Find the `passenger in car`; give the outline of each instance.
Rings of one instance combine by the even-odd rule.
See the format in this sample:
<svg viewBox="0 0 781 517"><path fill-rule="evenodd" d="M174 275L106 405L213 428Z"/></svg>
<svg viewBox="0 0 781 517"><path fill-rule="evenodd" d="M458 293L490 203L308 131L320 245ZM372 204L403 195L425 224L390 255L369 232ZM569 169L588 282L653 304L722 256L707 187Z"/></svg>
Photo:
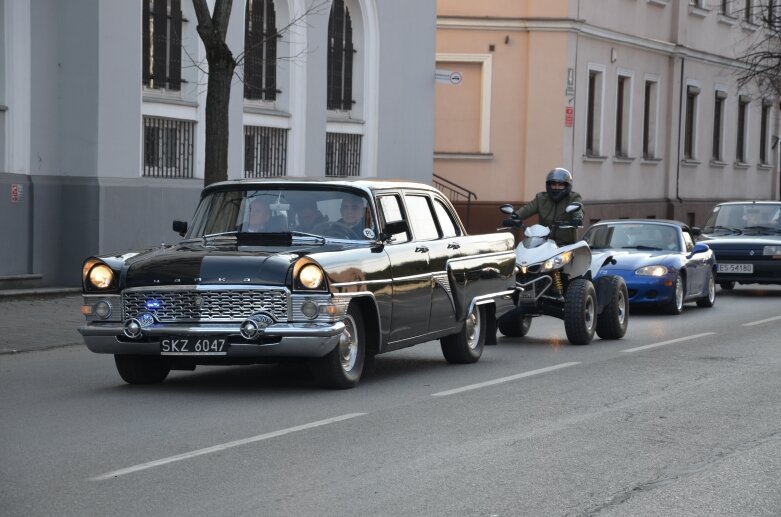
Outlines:
<svg viewBox="0 0 781 517"><path fill-rule="evenodd" d="M296 212L297 229L301 231L309 232L313 230L315 226L328 220L318 209L314 200L304 200L297 205Z"/></svg>

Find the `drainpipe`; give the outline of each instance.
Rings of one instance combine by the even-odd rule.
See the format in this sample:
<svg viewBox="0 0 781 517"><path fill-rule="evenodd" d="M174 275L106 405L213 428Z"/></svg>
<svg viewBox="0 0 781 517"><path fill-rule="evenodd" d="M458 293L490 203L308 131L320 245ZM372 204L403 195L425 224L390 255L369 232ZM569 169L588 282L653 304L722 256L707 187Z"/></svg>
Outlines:
<svg viewBox="0 0 781 517"><path fill-rule="evenodd" d="M680 182L681 160L681 151L683 108L683 102L685 90L684 79L684 72L685 58L681 56L680 87L679 109L678 132L677 136L678 140L676 162L676 179L675 198L678 202L682 206L682 200L680 196ZM667 214L669 218L674 219L674 207L672 213Z"/></svg>

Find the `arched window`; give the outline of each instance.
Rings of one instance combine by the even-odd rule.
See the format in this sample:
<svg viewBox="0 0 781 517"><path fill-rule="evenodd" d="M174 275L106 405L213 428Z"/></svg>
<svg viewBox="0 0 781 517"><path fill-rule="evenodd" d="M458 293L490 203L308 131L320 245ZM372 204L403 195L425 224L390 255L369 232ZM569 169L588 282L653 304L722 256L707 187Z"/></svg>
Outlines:
<svg viewBox="0 0 781 517"><path fill-rule="evenodd" d="M276 27L276 14L273 0L248 0L246 4L244 53L244 98L255 100L275 100L278 92L276 82L277 39L278 35Z"/></svg>
<svg viewBox="0 0 781 517"><path fill-rule="evenodd" d="M352 25L349 11L342 0L334 0L330 14L328 30L327 92L327 110L343 110L348 111L352 109L353 102L352 93L353 55L356 51L353 46L352 31Z"/></svg>

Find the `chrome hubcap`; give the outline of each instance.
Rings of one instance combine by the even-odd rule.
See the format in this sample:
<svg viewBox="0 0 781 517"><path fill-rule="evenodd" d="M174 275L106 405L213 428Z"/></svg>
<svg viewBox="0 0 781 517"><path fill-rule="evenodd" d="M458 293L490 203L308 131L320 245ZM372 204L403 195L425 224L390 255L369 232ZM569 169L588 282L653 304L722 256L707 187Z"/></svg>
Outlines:
<svg viewBox="0 0 781 517"><path fill-rule="evenodd" d="M479 307L474 307L474 308L467 318L465 325L467 344L469 348L474 350L477 346L480 333L480 326L481 324L479 316Z"/></svg>
<svg viewBox="0 0 781 517"><path fill-rule="evenodd" d="M584 311L584 321L589 331L594 327L595 323L595 315L596 311L594 302L594 298L589 296L586 300Z"/></svg>
<svg viewBox="0 0 781 517"><path fill-rule="evenodd" d="M351 371L354 367L357 359L358 351L358 347L357 338L355 330L355 323L352 317L348 315L344 320L345 328L339 339L339 352L341 365L344 371Z"/></svg>
<svg viewBox="0 0 781 517"><path fill-rule="evenodd" d="M618 317L619 323L623 325L626 315L626 300L623 291L619 291L618 303L617 304L618 313Z"/></svg>
<svg viewBox="0 0 781 517"><path fill-rule="evenodd" d="M683 304L683 285L680 279L681 278L677 278L675 286L675 293L676 307L680 310Z"/></svg>

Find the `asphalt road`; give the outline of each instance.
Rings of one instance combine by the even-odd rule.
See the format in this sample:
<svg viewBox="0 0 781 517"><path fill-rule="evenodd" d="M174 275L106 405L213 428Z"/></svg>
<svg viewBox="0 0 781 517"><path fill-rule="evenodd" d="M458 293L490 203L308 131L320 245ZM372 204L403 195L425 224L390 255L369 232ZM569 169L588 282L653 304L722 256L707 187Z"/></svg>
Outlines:
<svg viewBox="0 0 781 517"><path fill-rule="evenodd" d="M544 515L781 515L781 346L781 288L757 289L741 287L731 292L718 291L716 305L706 310L689 303L680 317L633 312L626 338L578 347L567 344L562 322L551 318L536 318L526 339L501 338L499 346L487 348L480 363L448 366L435 342L378 357L376 371L352 391L318 390L304 368L294 366L200 367L194 372L174 372L164 384L150 387L123 385L110 358L75 345L0 356L0 514L9 516L160 515L214 516L293 515L464 515L487 516ZM9 328L4 310L0 319Z"/></svg>

